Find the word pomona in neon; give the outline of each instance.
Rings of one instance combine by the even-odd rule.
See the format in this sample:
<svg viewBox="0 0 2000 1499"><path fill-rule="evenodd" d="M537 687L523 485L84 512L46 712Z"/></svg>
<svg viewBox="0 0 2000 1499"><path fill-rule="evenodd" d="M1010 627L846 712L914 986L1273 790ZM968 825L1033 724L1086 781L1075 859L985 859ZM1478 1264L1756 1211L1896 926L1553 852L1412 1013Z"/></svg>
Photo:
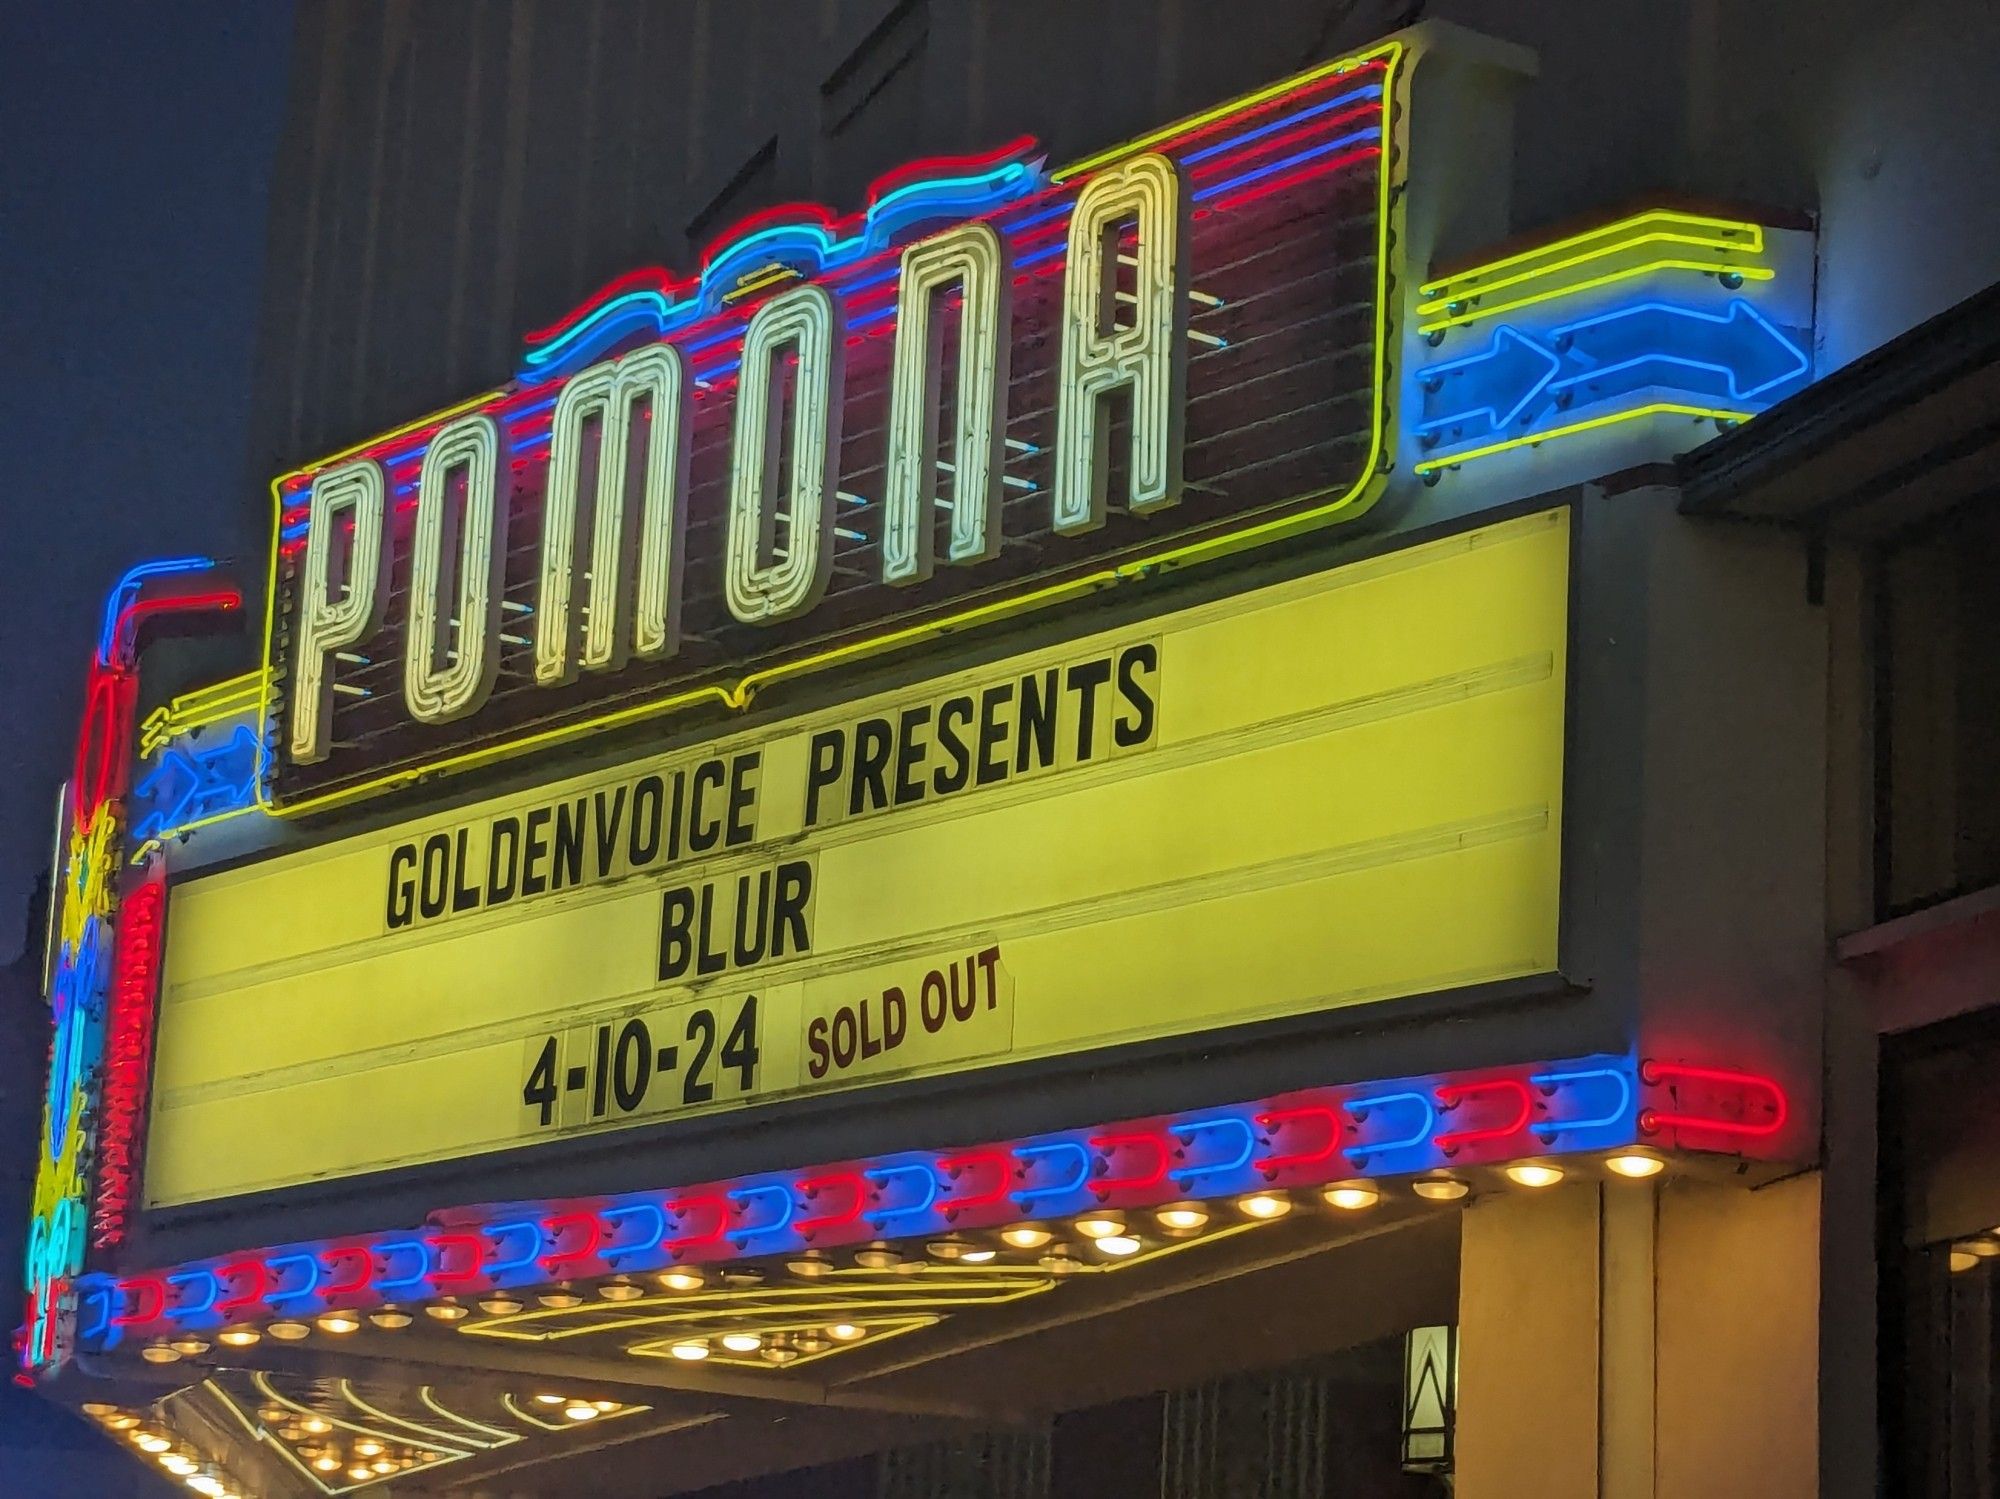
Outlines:
<svg viewBox="0 0 2000 1499"><path fill-rule="evenodd" d="M672 343L655 343L586 368L565 383L554 408L533 632L535 684L549 687L679 650L691 422L688 362ZM1067 230L1050 528L1064 536L1103 526L1109 489L1110 400L1128 402L1130 440L1120 507L1141 516L1178 503L1188 341L1187 197L1180 168L1165 156L1146 153L1097 174L1078 193ZM879 553L880 581L901 586L927 580L936 564L975 567L1000 551L1012 272L1004 239L976 220L912 243L901 253ZM840 296L809 283L770 297L747 322L734 404L721 594L737 622L767 625L804 616L823 598L831 573L846 336ZM403 630L402 700L412 720L443 725L479 711L498 674L510 467L501 425L480 411L440 428L421 461ZM309 539L300 573L287 747L295 764L327 757L334 659L365 645L382 626L391 597L389 486L381 463L365 458L324 471L311 488ZM959 303L956 398L940 412L941 339L933 334L936 304L949 295ZM953 475L949 505L939 496L939 471ZM949 528L932 523L938 508L950 509Z"/></svg>

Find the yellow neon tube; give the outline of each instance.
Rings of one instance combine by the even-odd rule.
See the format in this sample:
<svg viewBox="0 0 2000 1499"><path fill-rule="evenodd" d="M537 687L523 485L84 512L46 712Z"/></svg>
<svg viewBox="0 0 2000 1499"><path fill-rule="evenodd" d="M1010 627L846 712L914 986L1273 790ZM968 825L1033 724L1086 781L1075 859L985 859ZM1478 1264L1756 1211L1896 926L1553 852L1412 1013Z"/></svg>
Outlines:
<svg viewBox="0 0 2000 1499"><path fill-rule="evenodd" d="M1763 226L1756 223L1699 216L1657 208L1533 247L1419 285L1419 295L1428 299L1443 299L1496 289L1485 277L1609 238L1616 241L1555 265L1535 267L1522 275L1541 274L1633 244L1660 241L1700 245L1755 254L1763 251ZM1675 228L1698 232L1676 233Z"/></svg>
<svg viewBox="0 0 2000 1499"><path fill-rule="evenodd" d="M1382 163L1378 178L1373 394L1370 403L1368 452L1352 485L1298 496L1293 502L1313 508L1219 535L1208 536L1009 599L989 602L925 623L905 627L742 676L733 687L707 686L628 706L607 714L392 771L336 790L280 806L272 802L264 778L259 777L258 806L271 815L288 818L338 808L434 774L468 770L607 729L621 727L709 700L742 711L763 686L926 639L932 639L1026 610L1312 529L1356 503L1379 481L1386 436L1385 392L1387 368L1394 122L1393 98L1406 47L1396 41L1315 68L1070 165L1054 175L1057 181L1145 148L1163 139L1265 101L1317 79L1377 59L1386 59L1378 136ZM261 711L268 718L272 708L271 645L274 627L283 483L295 474L272 481L273 526L266 599ZM399 434L484 403L498 393L490 393L397 429ZM324 466L387 440L379 436L298 472Z"/></svg>
<svg viewBox="0 0 2000 1499"><path fill-rule="evenodd" d="M1404 44L1394 41L1308 69L1251 93L1161 127L1146 134L1066 165L1052 174L1052 181L1059 182L1114 161L1125 155L1146 150L1161 141L1198 128L1233 113L1245 111L1321 79L1381 58L1389 58L1391 75L1400 60ZM1384 77L1385 123L1391 79Z"/></svg>
<svg viewBox="0 0 2000 1499"><path fill-rule="evenodd" d="M1747 280L1771 280L1776 273L1768 267L1749 264L1718 264L1680 258L1663 258L1607 272L1579 282L1566 284L1492 305L1473 308L1448 316L1418 323L1418 333L1427 334L1458 326L1657 271L1676 270L1718 274L1732 274Z"/></svg>
<svg viewBox="0 0 2000 1499"><path fill-rule="evenodd" d="M1698 419L1739 422L1751 419L1751 412L1662 402L1599 416L1582 421L1422 461L1414 465L1413 472L1422 475L1521 447L1530 446L1651 415L1680 415Z"/></svg>

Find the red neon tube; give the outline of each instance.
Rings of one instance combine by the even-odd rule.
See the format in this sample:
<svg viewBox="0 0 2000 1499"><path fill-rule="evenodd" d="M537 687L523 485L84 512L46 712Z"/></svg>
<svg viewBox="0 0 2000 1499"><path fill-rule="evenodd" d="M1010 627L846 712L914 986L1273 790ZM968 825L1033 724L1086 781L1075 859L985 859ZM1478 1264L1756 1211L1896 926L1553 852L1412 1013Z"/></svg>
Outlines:
<svg viewBox="0 0 2000 1499"><path fill-rule="evenodd" d="M1505 1139L1527 1128L1532 1112L1532 1095L1525 1083L1514 1079L1498 1079L1436 1088L1436 1096L1442 1109L1454 1110L1470 1100L1512 1098L1514 1107L1512 1115L1503 1123L1439 1133L1432 1142L1440 1149L1450 1153L1465 1145Z"/></svg>
<svg viewBox="0 0 2000 1499"><path fill-rule="evenodd" d="M1326 1132L1325 1142L1320 1148L1273 1155L1257 1163L1258 1169L1270 1176L1292 1168L1317 1166L1331 1159L1339 1149L1344 1127L1341 1117L1333 1108L1320 1105L1308 1105L1260 1113L1254 1116L1256 1124L1272 1136L1295 1125L1310 1121L1321 1122Z"/></svg>
<svg viewBox="0 0 2000 1499"><path fill-rule="evenodd" d="M794 1192L803 1198L813 1199L830 1190L845 1189L848 1195L845 1204L837 1210L798 1220L791 1226L805 1236L824 1230L837 1230L851 1225L861 1217L865 1204L867 1185L859 1172L838 1172L810 1178L801 1178L794 1183Z"/></svg>
<svg viewBox="0 0 2000 1499"><path fill-rule="evenodd" d="M1769 1121L1721 1118L1692 1112L1643 1109L1638 1120L1642 1131L1649 1134L1668 1129L1687 1129L1742 1138L1767 1138L1782 1129L1789 1116L1788 1101L1782 1088L1772 1078L1733 1070L1647 1060L1641 1067L1641 1080L1648 1085L1670 1087L1677 1081L1704 1083L1740 1090L1738 1094L1762 1098L1772 1113Z"/></svg>
<svg viewBox="0 0 2000 1499"><path fill-rule="evenodd" d="M949 1175L955 1188L962 1174L983 1167L990 1169L993 1173L991 1186L985 1191L953 1196L942 1204L944 1211L949 1214L991 1206L1005 1201L1012 1184L1013 1160L1010 1152L996 1149L970 1151L938 1159L936 1169Z"/></svg>
<svg viewBox="0 0 2000 1499"><path fill-rule="evenodd" d="M685 1250L710 1246L721 1241L728 1229L730 1209L727 1199L719 1194L707 1195L672 1200L665 1205L668 1211L684 1221L693 1211L705 1209L713 1214L713 1224L707 1231L667 1240L664 1247L677 1254Z"/></svg>
<svg viewBox="0 0 2000 1499"><path fill-rule="evenodd" d="M579 1246L566 1250L553 1250L540 1258L543 1266L553 1274L559 1266L579 1263L595 1258L602 1236L601 1221L595 1212L586 1211L552 1216L542 1222L550 1243L559 1244L566 1229L580 1227L584 1230Z"/></svg>
<svg viewBox="0 0 2000 1499"><path fill-rule="evenodd" d="M1169 1146L1163 1135L1146 1132L1131 1132L1091 1137L1088 1142L1093 1149L1101 1153L1108 1168L1118 1154L1138 1150L1151 1150L1151 1163L1147 1169L1124 1177L1107 1176L1092 1183L1092 1190L1101 1196L1123 1191L1144 1191L1158 1188L1166 1179L1169 1167Z"/></svg>
<svg viewBox="0 0 2000 1499"><path fill-rule="evenodd" d="M432 1255L433 1267L430 1278L438 1288L470 1284L480 1279L484 1254L484 1242L479 1235L455 1233L432 1235L425 1242ZM447 1254L454 1250L463 1250L465 1258L460 1268L448 1268Z"/></svg>

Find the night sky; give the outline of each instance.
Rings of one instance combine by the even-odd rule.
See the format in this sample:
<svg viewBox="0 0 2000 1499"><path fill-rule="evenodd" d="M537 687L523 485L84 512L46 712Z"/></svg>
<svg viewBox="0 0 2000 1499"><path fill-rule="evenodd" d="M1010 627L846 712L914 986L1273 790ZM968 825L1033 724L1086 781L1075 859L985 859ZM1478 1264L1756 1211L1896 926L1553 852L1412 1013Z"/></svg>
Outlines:
<svg viewBox="0 0 2000 1499"><path fill-rule="evenodd" d="M285 0L115 0L102 4L0 3L0 495L0 594L9 635L0 668L0 963L22 947L28 893L48 859L55 796L73 744L85 669L104 592L126 566L157 555L224 552L243 547L246 430L270 168L282 119L291 12Z"/></svg>

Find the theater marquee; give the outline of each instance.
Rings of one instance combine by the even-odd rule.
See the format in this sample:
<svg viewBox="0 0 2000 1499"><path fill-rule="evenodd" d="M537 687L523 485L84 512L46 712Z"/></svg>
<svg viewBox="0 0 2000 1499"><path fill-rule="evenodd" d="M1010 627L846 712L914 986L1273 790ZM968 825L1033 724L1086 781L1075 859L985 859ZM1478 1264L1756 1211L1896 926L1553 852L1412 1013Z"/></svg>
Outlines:
<svg viewBox="0 0 2000 1499"><path fill-rule="evenodd" d="M699 746L176 884L168 923L146 1196L153 1206L192 1202L908 1076L932 1075L1551 971L1556 965L1569 544L1566 510L1501 523Z"/></svg>
<svg viewBox="0 0 2000 1499"><path fill-rule="evenodd" d="M1391 44L1057 170L1026 140L979 157L920 162L875 183L864 210L845 219L796 205L757 216L708 249L695 273L624 276L565 320L535 333L508 386L278 480L263 697L270 734L261 799L273 812L305 813L671 710L728 715L774 684L1361 513L1377 494L1384 467L1399 48Z"/></svg>

